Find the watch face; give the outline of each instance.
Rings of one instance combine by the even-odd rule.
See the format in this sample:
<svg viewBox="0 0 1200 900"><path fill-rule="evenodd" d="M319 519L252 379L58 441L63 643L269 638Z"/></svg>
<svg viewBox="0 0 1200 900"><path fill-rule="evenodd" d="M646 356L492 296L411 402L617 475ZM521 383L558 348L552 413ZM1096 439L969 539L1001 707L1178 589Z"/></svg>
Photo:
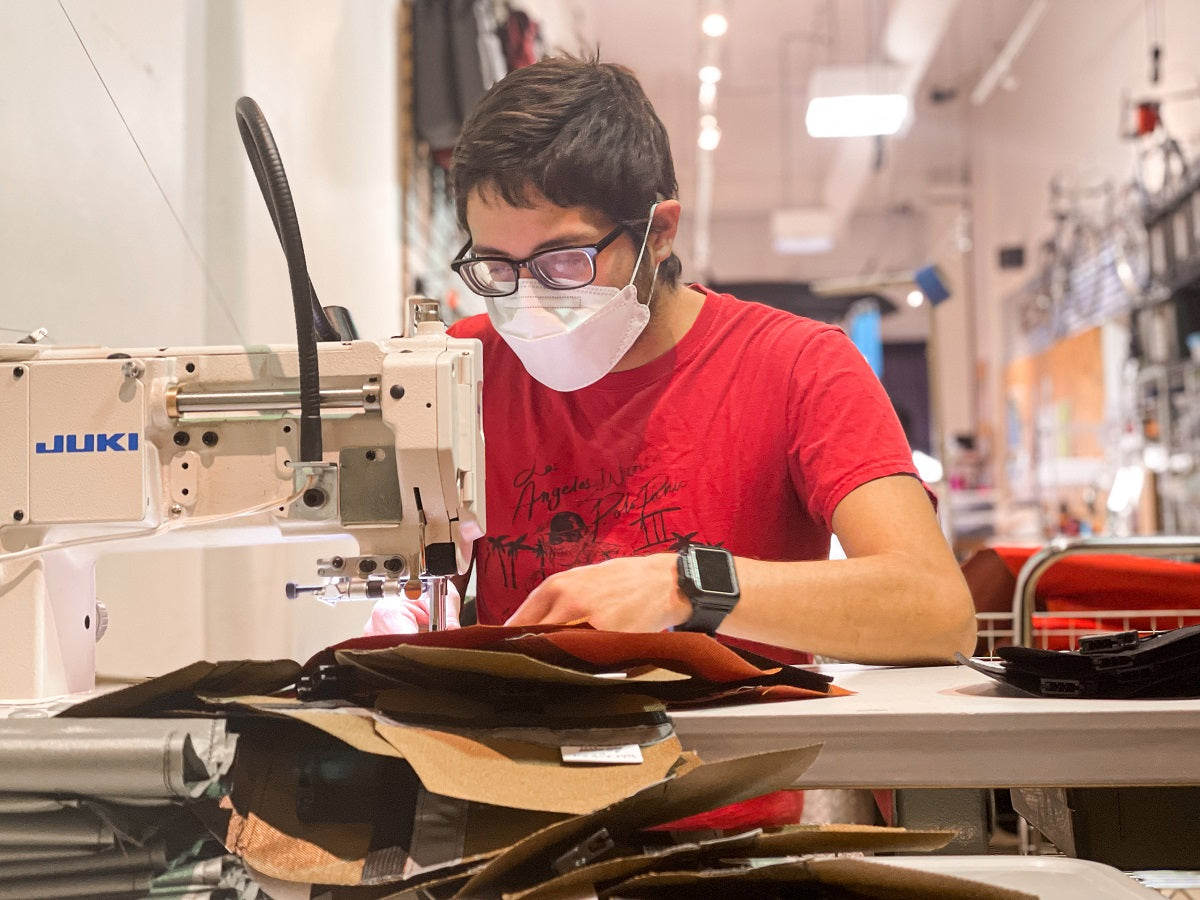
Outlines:
<svg viewBox="0 0 1200 900"><path fill-rule="evenodd" d="M695 563L695 568L698 578L698 586L704 593L735 596L739 593L733 578L733 573L729 555L726 551L693 546L688 549Z"/></svg>

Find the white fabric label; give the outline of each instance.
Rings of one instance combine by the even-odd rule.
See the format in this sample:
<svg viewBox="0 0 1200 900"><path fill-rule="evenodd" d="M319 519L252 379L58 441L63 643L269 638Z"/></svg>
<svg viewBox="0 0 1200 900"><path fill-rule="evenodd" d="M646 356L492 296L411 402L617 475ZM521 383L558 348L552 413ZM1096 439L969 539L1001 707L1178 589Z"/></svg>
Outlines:
<svg viewBox="0 0 1200 900"><path fill-rule="evenodd" d="M643 756L639 745L635 744L617 746L564 746L560 748L564 763L589 764L639 764L643 762Z"/></svg>

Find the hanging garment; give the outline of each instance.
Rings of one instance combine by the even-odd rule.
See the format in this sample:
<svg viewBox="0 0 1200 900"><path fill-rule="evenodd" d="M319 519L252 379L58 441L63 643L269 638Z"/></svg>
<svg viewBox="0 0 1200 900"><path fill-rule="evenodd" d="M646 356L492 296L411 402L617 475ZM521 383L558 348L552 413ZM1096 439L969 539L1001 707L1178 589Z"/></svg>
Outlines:
<svg viewBox="0 0 1200 900"><path fill-rule="evenodd" d="M507 66L509 71L531 65L540 58L540 26L525 11L510 8L500 30L500 36Z"/></svg>
<svg viewBox="0 0 1200 900"><path fill-rule="evenodd" d="M412 7L414 124L417 138L429 144L439 165L449 168L449 156L468 113L489 87L507 72L491 0L415 0Z"/></svg>

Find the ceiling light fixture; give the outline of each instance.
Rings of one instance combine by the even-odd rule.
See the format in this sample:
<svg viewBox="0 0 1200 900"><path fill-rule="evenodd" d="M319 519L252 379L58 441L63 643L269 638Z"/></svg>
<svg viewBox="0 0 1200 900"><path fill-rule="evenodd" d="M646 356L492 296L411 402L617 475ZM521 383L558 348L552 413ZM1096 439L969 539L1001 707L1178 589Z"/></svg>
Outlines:
<svg viewBox="0 0 1200 900"><path fill-rule="evenodd" d="M807 131L811 137L852 137L896 134L906 125L910 111L909 98L899 90L904 69L900 67L873 65L821 67L813 71L809 84L809 103L805 119Z"/></svg>
<svg viewBox="0 0 1200 900"><path fill-rule="evenodd" d="M716 149L720 141L721 134L715 115L705 115L701 117L701 126L698 139L698 145L702 150L711 151Z"/></svg>
<svg viewBox="0 0 1200 900"><path fill-rule="evenodd" d="M774 252L785 255L816 255L830 252L834 245L834 225L832 215L828 209L810 207L777 209L772 212L770 225Z"/></svg>
<svg viewBox="0 0 1200 900"><path fill-rule="evenodd" d="M725 34L728 28L728 20L724 15L718 12L714 12L707 15L702 19L701 28L704 34L710 37L719 37Z"/></svg>
<svg viewBox="0 0 1200 900"><path fill-rule="evenodd" d="M710 228L712 209L715 151L722 137L716 118L717 85L721 78L720 65L723 41L729 23L725 15L725 0L704 0L701 27L704 37L700 39L698 105L700 114L697 141L699 149L695 162L696 188L693 205L693 252L692 264L706 282L710 281Z"/></svg>

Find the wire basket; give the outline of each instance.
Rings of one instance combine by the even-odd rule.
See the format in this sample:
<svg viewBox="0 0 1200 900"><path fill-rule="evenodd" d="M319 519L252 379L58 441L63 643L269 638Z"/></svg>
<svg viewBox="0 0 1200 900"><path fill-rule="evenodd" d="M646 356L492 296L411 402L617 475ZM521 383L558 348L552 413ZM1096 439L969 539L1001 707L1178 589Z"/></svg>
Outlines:
<svg viewBox="0 0 1200 900"><path fill-rule="evenodd" d="M1200 623L1200 609L1134 609L1130 610L1076 610L1036 611L1033 615L1033 647L1054 650L1077 650L1079 639L1091 635L1129 631L1152 632L1169 630ZM988 656L994 656L997 647L1019 643L1011 612L977 613L979 639Z"/></svg>

